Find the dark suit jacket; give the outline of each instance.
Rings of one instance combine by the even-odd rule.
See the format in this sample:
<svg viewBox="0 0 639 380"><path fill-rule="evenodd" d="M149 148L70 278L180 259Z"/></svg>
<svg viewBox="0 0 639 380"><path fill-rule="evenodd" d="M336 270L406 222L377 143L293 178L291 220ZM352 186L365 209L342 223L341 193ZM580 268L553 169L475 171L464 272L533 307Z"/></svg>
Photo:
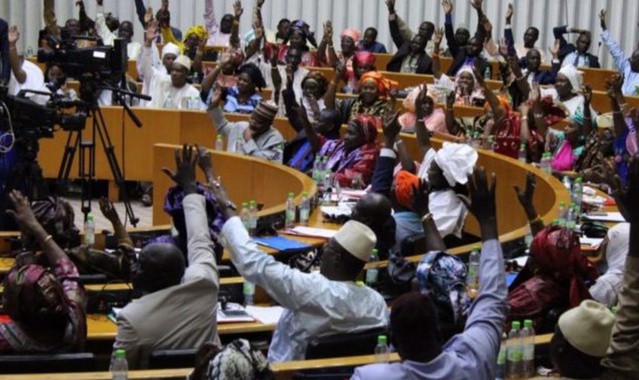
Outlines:
<svg viewBox="0 0 639 380"><path fill-rule="evenodd" d="M393 179L393 172L395 164L395 158L378 156L371 184L371 190L376 193L386 196L390 199L390 195ZM376 246L380 259L386 259L390 256L390 251L395 244L396 223L392 215L387 221L382 228L372 228L376 235L378 240Z"/></svg>
<svg viewBox="0 0 639 380"><path fill-rule="evenodd" d="M555 39L559 39L560 41L559 59L562 64L567 55L575 51L576 51L576 47L573 43L568 43L564 36L565 33L567 33L567 26L564 25L553 28L553 32ZM586 55L589 60L589 67L594 68L600 68L600 65L598 57L592 54L588 53Z"/></svg>
<svg viewBox="0 0 639 380"><path fill-rule="evenodd" d="M455 76L458 70L462 67L468 56L466 47L459 47L454 37L454 32L452 22L452 18L448 15L445 22L445 34L450 52L453 58L453 62L448 70L447 75L451 76ZM490 67L489 63L484 59L480 57L475 57L475 65L483 74L488 66L489 69ZM474 37L483 41L485 40L486 32L482 25L479 22Z"/></svg>
<svg viewBox="0 0 639 380"><path fill-rule="evenodd" d="M393 72L400 72L404 59L410 55L410 49L411 41L404 40L399 32L399 27L396 20L389 22L391 34L394 42L399 48L387 65L386 70ZM419 55L416 73L419 74L433 74L432 67L432 58L424 51Z"/></svg>

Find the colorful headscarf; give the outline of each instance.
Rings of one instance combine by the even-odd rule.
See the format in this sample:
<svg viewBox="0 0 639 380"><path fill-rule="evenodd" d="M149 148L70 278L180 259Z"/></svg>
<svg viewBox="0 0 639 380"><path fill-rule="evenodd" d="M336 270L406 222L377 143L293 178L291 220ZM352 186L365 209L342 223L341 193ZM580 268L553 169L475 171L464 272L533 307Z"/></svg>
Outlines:
<svg viewBox="0 0 639 380"><path fill-rule="evenodd" d="M364 134L366 144L373 143L376 141L378 130L382 128L382 123L380 118L376 116L362 114L358 114L355 119L357 125L361 127Z"/></svg>
<svg viewBox="0 0 639 380"><path fill-rule="evenodd" d="M359 82L360 90L366 82L371 81L375 83L378 89L378 93L379 97L387 97L390 92L392 88L397 88L398 82L387 79L380 73L376 71L371 71L364 74L361 78Z"/></svg>
<svg viewBox="0 0 639 380"><path fill-rule="evenodd" d="M570 307L577 307L583 300L591 298L587 288L583 282L588 281L593 282L598 278L598 273L595 267L585 256L581 254L579 238L572 230L555 226L548 226L536 235L531 245L530 254L534 259L538 269L538 273L549 277L560 284L569 284Z"/></svg>
<svg viewBox="0 0 639 380"><path fill-rule="evenodd" d="M413 189L419 187L419 179L416 175L404 170L400 170L397 174L394 179L395 183L395 197L398 203L402 206L408 209L413 209L413 204L412 199L413 193Z"/></svg>
<svg viewBox="0 0 639 380"><path fill-rule="evenodd" d="M301 87L304 88L305 82L308 80L315 80L318 84L318 86L320 90L320 96L322 96L326 93L328 86L329 82L323 73L322 73L318 71L309 71L307 75L304 78L301 83Z"/></svg>
<svg viewBox="0 0 639 380"><path fill-rule="evenodd" d="M340 38L348 37L352 39L356 45L359 40L360 40L361 33L357 30L356 29L349 28L345 30L340 34Z"/></svg>
<svg viewBox="0 0 639 380"><path fill-rule="evenodd" d="M454 85L454 89L458 97L461 96L460 78L462 73L467 73L471 75L473 79L473 88L470 95L471 100L474 99L485 99L484 91L482 86L478 82L473 69L471 66L466 65L461 67L455 76Z"/></svg>
<svg viewBox="0 0 639 380"><path fill-rule="evenodd" d="M304 38L308 40L309 36L308 31L310 27L305 21L301 20L295 20L291 25L291 29L300 32L303 36Z"/></svg>
<svg viewBox="0 0 639 380"><path fill-rule="evenodd" d="M358 66L365 65L374 66L376 62L376 58L374 54L367 51L357 51L354 55L353 62L357 64Z"/></svg>
<svg viewBox="0 0 639 380"><path fill-rule="evenodd" d="M209 34L207 30L204 25L198 24L200 25L195 25L188 29L185 35L184 36L184 42L188 39L191 34L195 34L200 40L207 40L209 36Z"/></svg>
<svg viewBox="0 0 639 380"><path fill-rule="evenodd" d="M63 291L60 283L52 272L43 266L35 264L28 264L21 266L15 265L7 275L4 281L4 308L6 313L14 320L18 321L28 319L33 319L35 316L42 315L42 309L51 309L53 305L46 304L45 299L41 294L47 292L51 289L55 292L59 294L59 299L63 300Z"/></svg>
<svg viewBox="0 0 639 380"><path fill-rule="evenodd" d="M500 106L502 106L506 111L508 113L512 112L512 106L510 102L506 97L502 96L497 96ZM491 110L491 106L487 101L484 106L484 110L487 112Z"/></svg>

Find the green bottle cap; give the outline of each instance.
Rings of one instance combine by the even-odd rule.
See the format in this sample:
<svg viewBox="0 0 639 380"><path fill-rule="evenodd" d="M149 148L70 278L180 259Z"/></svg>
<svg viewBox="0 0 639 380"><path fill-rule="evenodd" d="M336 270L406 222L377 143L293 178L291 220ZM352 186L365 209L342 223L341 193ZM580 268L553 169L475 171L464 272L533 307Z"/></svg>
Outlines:
<svg viewBox="0 0 639 380"><path fill-rule="evenodd" d="M293 192L289 192L288 197L289 198L294 198L294 193Z"/></svg>
<svg viewBox="0 0 639 380"><path fill-rule="evenodd" d="M519 330L521 326L520 322L518 321L513 321L511 326L513 330Z"/></svg>
<svg viewBox="0 0 639 380"><path fill-rule="evenodd" d="M255 206L256 205L256 201L252 200L251 199L249 203L251 206Z"/></svg>
<svg viewBox="0 0 639 380"><path fill-rule="evenodd" d="M307 192L303 192L302 195L302 197L308 197L308 193Z"/></svg>
<svg viewBox="0 0 639 380"><path fill-rule="evenodd" d="M528 319L524 320L524 327L527 328L532 328L533 324L532 320Z"/></svg>
<svg viewBox="0 0 639 380"><path fill-rule="evenodd" d="M246 202L244 202L240 205L243 207L248 207L248 203Z"/></svg>
<svg viewBox="0 0 639 380"><path fill-rule="evenodd" d="M378 344L387 344L387 336L385 335L379 335L378 338Z"/></svg>
<svg viewBox="0 0 639 380"><path fill-rule="evenodd" d="M126 351L123 349L117 349L116 352L116 358L121 359L125 359L126 357Z"/></svg>
<svg viewBox="0 0 639 380"><path fill-rule="evenodd" d="M93 214L89 213L87 216L87 220L89 221L93 221L94 219Z"/></svg>

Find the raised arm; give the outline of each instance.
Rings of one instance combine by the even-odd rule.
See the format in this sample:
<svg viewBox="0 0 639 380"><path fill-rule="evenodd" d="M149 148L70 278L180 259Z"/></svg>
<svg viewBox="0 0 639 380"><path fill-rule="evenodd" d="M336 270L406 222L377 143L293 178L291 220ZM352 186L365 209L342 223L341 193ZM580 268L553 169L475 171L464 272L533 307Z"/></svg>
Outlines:
<svg viewBox="0 0 639 380"><path fill-rule="evenodd" d="M589 136L593 129L593 124L591 111L592 89L591 85L584 85L581 90L581 93L584 99L583 114L584 119L582 133L583 136Z"/></svg>
<svg viewBox="0 0 639 380"><path fill-rule="evenodd" d="M623 113L622 104L625 103L624 97L621 90L624 78L619 74L615 74L614 76L606 80L606 89L607 95L610 100L612 111L615 135L616 137L623 136L627 126Z"/></svg>
<svg viewBox="0 0 639 380"><path fill-rule="evenodd" d="M26 81L27 77L27 73L22 69L21 61L17 51L17 41L19 40L20 34L18 29L15 25L10 27L8 32L9 54L9 58L11 69L18 83L22 84Z"/></svg>
<svg viewBox="0 0 639 380"><path fill-rule="evenodd" d="M297 117L306 134L308 140L314 153L316 153L320 151L322 144L322 140L308 118L305 107L303 105L303 99L300 99L300 102L295 104L291 109L291 110Z"/></svg>
<svg viewBox="0 0 639 380"><path fill-rule="evenodd" d="M146 6L145 8L144 0L135 0L136 13L138 17L138 19L144 29L146 29L146 26L147 22L145 18L147 11Z"/></svg>
<svg viewBox="0 0 639 380"><path fill-rule="evenodd" d="M449 51L454 58L459 52L459 47L455 38L455 33L454 28L452 22L452 18L453 4L451 0L443 0L442 3L445 15L445 34Z"/></svg>
<svg viewBox="0 0 639 380"><path fill-rule="evenodd" d="M444 28L436 28L433 36L433 40L434 46L432 56L432 69L434 78L440 79L442 74L441 70L440 53L440 47L444 33Z"/></svg>
<svg viewBox="0 0 639 380"><path fill-rule="evenodd" d="M432 147L430 139L430 133L426 127L421 109L426 96L427 89L425 85L421 85L423 86L415 101L416 112L418 112L415 128L416 135L417 141L422 151L422 156L426 154Z"/></svg>
<svg viewBox="0 0 639 380"><path fill-rule="evenodd" d="M95 25L97 35L102 39L105 45L113 45L114 39L118 37L109 29L106 23L105 15L103 5L103 0L97 0L96 14Z"/></svg>
<svg viewBox="0 0 639 380"><path fill-rule="evenodd" d="M600 25L602 29L601 38L604 43L608 49L618 70L623 73L630 64L627 57L625 53L621 48L618 43L612 36L606 25L606 13L605 9L602 9L599 14L600 21Z"/></svg>
<svg viewBox="0 0 639 380"><path fill-rule="evenodd" d="M210 37L218 33L219 26L216 19L214 8L214 4L213 0L205 0L205 11L203 16L205 21L205 26L208 31Z"/></svg>
<svg viewBox="0 0 639 380"><path fill-rule="evenodd" d="M324 23L323 37L319 45L317 53L317 58L320 64L327 66L333 67L339 60L336 53L334 49L333 38L333 29L332 22L329 20Z"/></svg>
<svg viewBox="0 0 639 380"><path fill-rule="evenodd" d="M344 75L346 68L340 61L335 68L335 73L332 80L329 84L327 91L324 97L326 108L332 109L336 109L336 102L335 102L337 90L340 82Z"/></svg>
<svg viewBox="0 0 639 380"><path fill-rule="evenodd" d="M532 235L534 236L544 228L544 223L537 211L533 201L536 184L536 177L532 172L528 172L526 176L525 189L522 191L517 184L512 186L517 196L517 198L524 212L529 223Z"/></svg>
<svg viewBox="0 0 639 380"><path fill-rule="evenodd" d="M413 209L420 217L425 236L425 252L436 251L446 251L447 248L443 240L432 215L429 208L429 204L430 186L424 179L420 179L420 183L418 187L414 187L412 193Z"/></svg>
<svg viewBox="0 0 639 380"><path fill-rule="evenodd" d="M477 30L476 28L475 37L481 41L485 41L488 35L486 27L486 23L490 24L490 22L482 10L483 0L471 0L470 3L472 7L476 10L478 19Z"/></svg>
<svg viewBox="0 0 639 380"><path fill-rule="evenodd" d="M232 25L231 34L229 41L229 45L237 49L241 48L241 42L239 37L239 33L240 19L243 12L242 3L238 0L233 3L234 13L234 17Z"/></svg>
<svg viewBox="0 0 639 380"><path fill-rule="evenodd" d="M138 65L141 69L141 73L145 80L150 82L154 76L156 71L152 65L152 56L153 42L157 35L157 30L158 24L157 20L153 19L149 23L144 35L145 37L145 44L140 53L138 58L139 60Z"/></svg>
<svg viewBox="0 0 639 380"><path fill-rule="evenodd" d="M99 203L100 209L105 218L111 222L114 232L118 242L118 246L127 245L125 246L133 247L134 246L133 242L121 221L119 216L117 212L112 203L105 198L100 198Z"/></svg>
<svg viewBox="0 0 639 380"><path fill-rule="evenodd" d="M479 84L484 90L484 94L488 103L493 111L496 125L506 116L506 112L505 108L501 105L497 96L487 85L483 77L482 73L479 72L477 67L473 68L477 80Z"/></svg>
<svg viewBox="0 0 639 380"><path fill-rule="evenodd" d="M57 20L55 12L55 0L44 0L43 16L46 28L50 36L60 36L60 29L57 23Z"/></svg>
<svg viewBox="0 0 639 380"><path fill-rule="evenodd" d="M88 17L85 6L84 1L80 0L75 3L79 8L79 15L80 33L91 33L95 28L95 21Z"/></svg>

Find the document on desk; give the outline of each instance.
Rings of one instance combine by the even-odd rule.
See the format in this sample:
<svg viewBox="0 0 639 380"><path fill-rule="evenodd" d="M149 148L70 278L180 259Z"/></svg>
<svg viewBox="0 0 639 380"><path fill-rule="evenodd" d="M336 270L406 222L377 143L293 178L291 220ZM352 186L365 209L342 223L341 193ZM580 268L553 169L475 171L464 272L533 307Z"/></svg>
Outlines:
<svg viewBox="0 0 639 380"><path fill-rule="evenodd" d="M217 322L220 323L247 322L254 322L255 318L248 314L246 310L242 305L235 303L230 302L226 304L226 308L224 309L222 308L222 304L218 302L217 307Z"/></svg>
<svg viewBox="0 0 639 380"><path fill-rule="evenodd" d="M337 230L318 228L298 226L288 230L282 231L285 233L295 235L311 237L323 238L330 239L336 234Z"/></svg>
<svg viewBox="0 0 639 380"><path fill-rule="evenodd" d="M596 213L590 213L582 215L587 219L596 221L613 222L626 222L620 212L598 212Z"/></svg>
<svg viewBox="0 0 639 380"><path fill-rule="evenodd" d="M281 306L262 307L258 306L246 306L247 313L260 322L264 324L277 324L284 310Z"/></svg>

